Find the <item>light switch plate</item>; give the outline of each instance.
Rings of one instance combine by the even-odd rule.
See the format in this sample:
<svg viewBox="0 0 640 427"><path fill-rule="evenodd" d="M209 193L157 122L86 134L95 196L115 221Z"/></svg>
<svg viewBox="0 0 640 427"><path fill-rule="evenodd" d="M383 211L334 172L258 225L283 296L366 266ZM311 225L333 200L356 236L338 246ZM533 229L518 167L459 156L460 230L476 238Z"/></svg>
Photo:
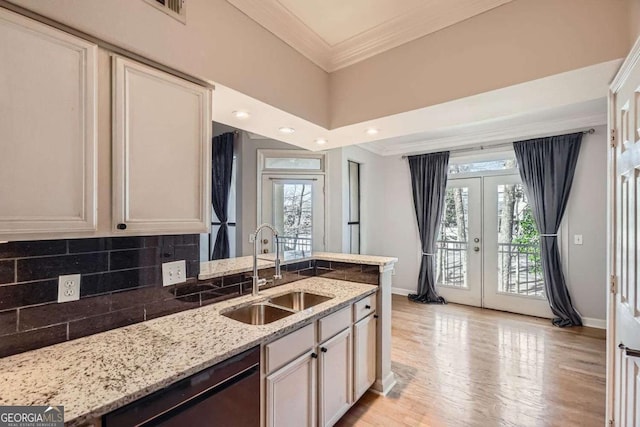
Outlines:
<svg viewBox="0 0 640 427"><path fill-rule="evenodd" d="M63 275L59 276L58 293L58 298L57 302L60 303L64 302L75 301L80 299L80 290L81 274L73 274L71 275Z"/></svg>
<svg viewBox="0 0 640 427"><path fill-rule="evenodd" d="M579 234L575 234L577 235L574 235L574 244L577 245L582 245L583 243L583 235Z"/></svg>
<svg viewBox="0 0 640 427"><path fill-rule="evenodd" d="M182 283L186 281L186 264L184 260L177 261L165 263L162 264L163 286L169 286L175 284Z"/></svg>

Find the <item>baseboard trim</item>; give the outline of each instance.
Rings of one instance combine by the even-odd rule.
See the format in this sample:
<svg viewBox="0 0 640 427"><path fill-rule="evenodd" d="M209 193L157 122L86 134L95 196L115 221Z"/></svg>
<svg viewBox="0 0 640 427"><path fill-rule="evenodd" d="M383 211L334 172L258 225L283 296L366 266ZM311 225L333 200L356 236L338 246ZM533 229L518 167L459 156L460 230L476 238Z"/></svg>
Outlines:
<svg viewBox="0 0 640 427"><path fill-rule="evenodd" d="M602 319L590 318L586 317L582 317L583 326L601 329L606 329L606 320Z"/></svg>
<svg viewBox="0 0 640 427"><path fill-rule="evenodd" d="M415 293L415 291L413 291L406 289L402 288L392 287L391 292L392 294L399 295L407 296L412 293Z"/></svg>
<svg viewBox="0 0 640 427"><path fill-rule="evenodd" d="M586 317L582 317L583 325L589 327L600 329L606 329L606 320L602 319L592 318ZM410 290L402 288L392 287L391 292L392 294L406 296L414 292Z"/></svg>

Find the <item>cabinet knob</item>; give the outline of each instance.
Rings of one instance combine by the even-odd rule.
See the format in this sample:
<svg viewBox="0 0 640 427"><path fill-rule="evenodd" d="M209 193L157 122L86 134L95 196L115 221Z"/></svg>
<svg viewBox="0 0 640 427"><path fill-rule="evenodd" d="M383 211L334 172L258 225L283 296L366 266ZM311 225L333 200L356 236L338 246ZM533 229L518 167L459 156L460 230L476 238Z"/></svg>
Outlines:
<svg viewBox="0 0 640 427"><path fill-rule="evenodd" d="M371 309L371 306L369 305L365 305L365 309Z"/></svg>
<svg viewBox="0 0 640 427"><path fill-rule="evenodd" d="M316 354L315 352L311 354L311 357L315 359L319 358L318 357L317 352Z"/></svg>
<svg viewBox="0 0 640 427"><path fill-rule="evenodd" d="M375 314L373 317L376 319L380 318L379 317L379 315Z"/></svg>
<svg viewBox="0 0 640 427"><path fill-rule="evenodd" d="M125 230L127 227L127 225L123 223L119 223L121 224L117 224L117 229L120 230Z"/></svg>
<svg viewBox="0 0 640 427"><path fill-rule="evenodd" d="M327 348L325 347L321 347L321 351L324 353L328 352L327 351Z"/></svg>

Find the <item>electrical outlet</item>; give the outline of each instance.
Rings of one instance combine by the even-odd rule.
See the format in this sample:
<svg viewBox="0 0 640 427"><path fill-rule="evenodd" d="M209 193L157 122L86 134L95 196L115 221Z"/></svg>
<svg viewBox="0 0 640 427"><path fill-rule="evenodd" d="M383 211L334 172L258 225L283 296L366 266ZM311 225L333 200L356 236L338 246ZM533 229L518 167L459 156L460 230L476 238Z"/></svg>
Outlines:
<svg viewBox="0 0 640 427"><path fill-rule="evenodd" d="M574 244L577 245L582 245L583 243L583 235L579 234L575 234L577 235L574 235Z"/></svg>
<svg viewBox="0 0 640 427"><path fill-rule="evenodd" d="M179 283L182 283L186 281L186 265L185 260L163 263L162 266L163 286L168 286Z"/></svg>
<svg viewBox="0 0 640 427"><path fill-rule="evenodd" d="M71 301L75 301L80 299L80 290L81 274L73 274L71 275L63 275L59 276L58 293L58 303L66 302Z"/></svg>
<svg viewBox="0 0 640 427"><path fill-rule="evenodd" d="M256 238L256 235L254 233L250 233L249 236L249 243L254 243Z"/></svg>

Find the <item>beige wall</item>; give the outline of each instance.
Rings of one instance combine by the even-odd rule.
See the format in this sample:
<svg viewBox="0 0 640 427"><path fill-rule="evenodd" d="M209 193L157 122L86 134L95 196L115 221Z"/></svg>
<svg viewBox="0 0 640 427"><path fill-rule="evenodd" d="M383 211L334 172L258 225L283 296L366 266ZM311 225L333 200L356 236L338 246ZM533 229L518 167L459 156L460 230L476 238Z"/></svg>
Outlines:
<svg viewBox="0 0 640 427"><path fill-rule="evenodd" d="M11 0L11 2L79 30L194 76L222 84L286 111L326 127L328 123L328 74L224 0L188 0L187 5L187 25L183 24L140 0Z"/></svg>
<svg viewBox="0 0 640 427"><path fill-rule="evenodd" d="M626 56L630 48L628 32L627 0L516 0L510 3L331 74L331 92L330 107L332 128L432 105L456 99Z"/></svg>
<svg viewBox="0 0 640 427"><path fill-rule="evenodd" d="M629 8L628 17L629 15L629 32L630 48L640 36L640 0L628 0Z"/></svg>

